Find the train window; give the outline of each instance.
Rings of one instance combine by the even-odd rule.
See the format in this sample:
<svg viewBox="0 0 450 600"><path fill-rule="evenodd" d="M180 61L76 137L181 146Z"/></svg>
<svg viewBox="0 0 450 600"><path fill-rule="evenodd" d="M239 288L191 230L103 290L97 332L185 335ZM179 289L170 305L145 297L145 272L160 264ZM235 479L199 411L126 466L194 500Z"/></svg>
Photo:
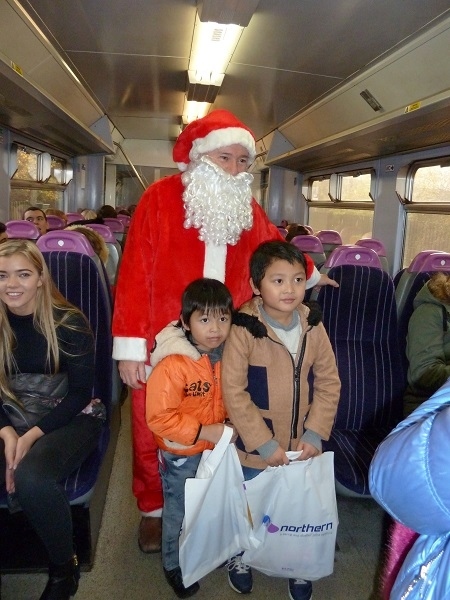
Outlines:
<svg viewBox="0 0 450 600"><path fill-rule="evenodd" d="M339 200L342 201L363 202L371 200L372 171L358 171L354 172L340 174L338 178L340 183L340 189Z"/></svg>
<svg viewBox="0 0 450 600"><path fill-rule="evenodd" d="M450 252L450 239L448 233L450 226L450 159L446 159L437 164L425 163L412 165L406 179L407 195L411 198L405 205L405 233L403 255L403 267L408 266L417 253L425 249L432 249Z"/></svg>
<svg viewBox="0 0 450 600"><path fill-rule="evenodd" d="M41 152L25 146L15 146L15 153L16 167L11 179L10 206L10 219L21 219L24 211L30 205L36 206L45 210L49 208L64 209L64 192L67 183L71 177L71 170L64 159L52 156L45 152Z"/></svg>
<svg viewBox="0 0 450 600"><path fill-rule="evenodd" d="M324 229L331 229L339 232L344 244L355 243L359 238L372 236L372 231L374 204L371 199L373 195L374 178L372 170L361 170L320 177L312 177L304 182L304 189L308 198L308 224L316 231Z"/></svg>
<svg viewBox="0 0 450 600"><path fill-rule="evenodd" d="M14 180L37 181L38 173L38 162L39 152L25 147L19 147L16 151L16 160L17 162L15 171L12 178Z"/></svg>
<svg viewBox="0 0 450 600"><path fill-rule="evenodd" d="M317 178L319 179L312 178L311 183L311 193L310 197L311 201L329 201L329 197L330 177L324 178Z"/></svg>

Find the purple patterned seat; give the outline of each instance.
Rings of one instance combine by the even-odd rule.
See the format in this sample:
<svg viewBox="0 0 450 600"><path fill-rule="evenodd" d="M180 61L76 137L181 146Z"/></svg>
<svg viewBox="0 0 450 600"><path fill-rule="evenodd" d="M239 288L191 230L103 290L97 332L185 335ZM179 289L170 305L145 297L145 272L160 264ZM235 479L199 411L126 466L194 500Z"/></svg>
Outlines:
<svg viewBox="0 0 450 600"><path fill-rule="evenodd" d="M9 239L24 239L37 240L40 234L38 229L34 223L24 220L11 220L6 223L6 231Z"/></svg>
<svg viewBox="0 0 450 600"><path fill-rule="evenodd" d="M332 230L319 230L315 235L321 240L324 250L326 257L338 246L342 245L342 240L340 235L338 231Z"/></svg>
<svg viewBox="0 0 450 600"><path fill-rule="evenodd" d="M388 261L387 260L385 247L383 243L379 240L375 238L364 238L357 241L356 245L364 247L373 249L377 253L380 258L380 260L382 267L385 271L389 271Z"/></svg>
<svg viewBox="0 0 450 600"><path fill-rule="evenodd" d="M128 215L122 214L118 214L117 216L117 220L118 219L123 223L125 230L127 230L129 226L131 221L131 217Z"/></svg>
<svg viewBox="0 0 450 600"><path fill-rule="evenodd" d="M382 265L379 257L375 250L356 245L343 245L336 247L328 257L323 268L328 270L339 265L348 264L375 267L382 269Z"/></svg>
<svg viewBox="0 0 450 600"><path fill-rule="evenodd" d="M123 245L125 240L125 236L126 236L124 223L120 219L116 218L104 218L104 224L110 228L114 235L117 241Z"/></svg>
<svg viewBox="0 0 450 600"><path fill-rule="evenodd" d="M322 244L318 237L311 235L297 235L290 242L304 252L308 254L318 269L325 263L326 257Z"/></svg>
<svg viewBox="0 0 450 600"><path fill-rule="evenodd" d="M58 230L62 229L66 226L66 222L60 217L56 215L47 215L47 221L49 226L49 230Z"/></svg>
<svg viewBox="0 0 450 600"><path fill-rule="evenodd" d="M398 343L397 320L393 282L388 273L378 267L355 264L340 264L329 271L328 275L339 283L339 288L323 285L317 298L323 312L323 322L328 334L335 354L342 387L340 399L333 430L329 441L323 443L324 449L335 452L335 473L337 490L341 493L352 496L370 497L368 477L369 466L377 446L401 418L405 383ZM372 252L377 256L372 249L361 249Z"/></svg>
<svg viewBox="0 0 450 600"><path fill-rule="evenodd" d="M87 226L98 232L104 239L109 252L106 267L106 271L111 285L114 285L116 281L118 268L122 255L122 249L120 244L117 240L111 229L108 225L92 223Z"/></svg>
<svg viewBox="0 0 450 600"><path fill-rule="evenodd" d="M113 233L111 228L105 224L90 223L86 225L92 229L96 231L104 238L105 242L110 243L115 243L116 239Z"/></svg>
<svg viewBox="0 0 450 600"><path fill-rule="evenodd" d="M42 253L43 252L64 250L86 254L91 257L97 256L86 237L82 234L78 232L70 230L56 230L54 231L49 231L38 240L38 246Z"/></svg>
<svg viewBox="0 0 450 600"><path fill-rule="evenodd" d="M66 213L67 220L67 224L70 224L76 221L84 220L84 216L80 213L74 212L70 212Z"/></svg>

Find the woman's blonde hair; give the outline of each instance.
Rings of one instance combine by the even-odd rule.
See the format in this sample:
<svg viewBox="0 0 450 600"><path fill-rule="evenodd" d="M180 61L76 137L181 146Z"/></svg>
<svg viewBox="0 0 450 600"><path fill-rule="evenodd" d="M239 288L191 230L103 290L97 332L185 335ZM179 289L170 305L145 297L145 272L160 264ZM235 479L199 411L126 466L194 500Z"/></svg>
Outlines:
<svg viewBox="0 0 450 600"><path fill-rule="evenodd" d="M59 369L59 357L60 349L58 345L57 332L58 327L65 327L71 329L79 329L73 326L72 315L84 315L77 308L67 301L57 288L52 279L42 254L34 242L24 239L16 239L7 241L0 245L0 257L10 257L16 254L20 254L27 259L38 273L42 284L36 291L36 301L33 319L34 326L46 339L48 343L46 361L50 369L53 360L55 374ZM0 300L0 390L10 397L14 397L8 387L8 373L14 372L15 368L13 356L15 337L8 320L6 306L4 302ZM92 335L86 318L86 333Z"/></svg>
<svg viewBox="0 0 450 600"><path fill-rule="evenodd" d="M90 219L88 220L95 219L96 219L98 215L97 215L96 211L95 211L91 209L86 209L81 211L81 215L85 218L83 219Z"/></svg>
<svg viewBox="0 0 450 600"><path fill-rule="evenodd" d="M109 251L105 241L103 237L96 231L87 225L78 225L70 225L64 229L77 231L83 234L87 238L96 254L97 254L103 263L106 264L109 255Z"/></svg>

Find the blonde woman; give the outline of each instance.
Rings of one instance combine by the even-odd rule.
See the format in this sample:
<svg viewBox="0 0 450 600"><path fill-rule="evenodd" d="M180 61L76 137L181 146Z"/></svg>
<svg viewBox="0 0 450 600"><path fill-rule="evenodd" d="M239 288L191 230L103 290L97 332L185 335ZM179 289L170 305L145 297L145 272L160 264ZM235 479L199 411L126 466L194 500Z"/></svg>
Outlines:
<svg viewBox="0 0 450 600"><path fill-rule="evenodd" d="M2 399L0 410L0 484L4 482L10 499L18 503L44 544L49 556L49 580L39 600L67 600L78 591L79 569L73 546L73 531L69 503L60 482L78 467L97 446L104 415L103 405L94 407L91 401L94 378L94 351L93 336L88 323L82 313L67 302L54 285L41 253L34 243L28 240L10 240L0 245L0 388ZM38 389L25 391L42 393L39 380L53 381L58 377L67 383L57 398L51 396L47 407L37 420L20 429L13 415L28 415L23 391L16 384L29 376Z"/></svg>

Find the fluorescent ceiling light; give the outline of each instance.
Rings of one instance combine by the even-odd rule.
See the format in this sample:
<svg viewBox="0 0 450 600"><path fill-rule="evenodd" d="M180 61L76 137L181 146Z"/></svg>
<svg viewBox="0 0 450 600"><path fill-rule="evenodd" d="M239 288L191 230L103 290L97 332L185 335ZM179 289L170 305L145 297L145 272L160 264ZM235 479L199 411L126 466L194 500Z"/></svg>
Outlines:
<svg viewBox="0 0 450 600"><path fill-rule="evenodd" d="M182 120L183 124L186 125L195 120L204 117L208 112L211 106L211 103L206 102L188 101L185 95L184 107L183 111Z"/></svg>
<svg viewBox="0 0 450 600"><path fill-rule="evenodd" d="M231 24L232 25L221 24L214 22L201 22L197 14L194 31L192 48L189 66L189 70L195 72L198 80L204 79L209 81L218 77L219 74L224 74L233 54L244 27Z"/></svg>

